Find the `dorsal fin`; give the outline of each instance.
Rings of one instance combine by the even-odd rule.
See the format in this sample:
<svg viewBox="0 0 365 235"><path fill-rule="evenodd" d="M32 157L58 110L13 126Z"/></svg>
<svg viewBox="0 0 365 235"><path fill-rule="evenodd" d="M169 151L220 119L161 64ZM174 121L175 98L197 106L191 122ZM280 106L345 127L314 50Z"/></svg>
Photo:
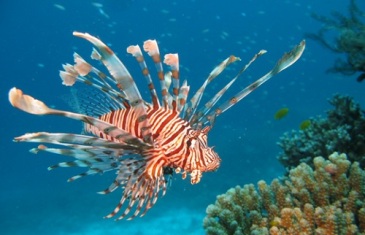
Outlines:
<svg viewBox="0 0 365 235"><path fill-rule="evenodd" d="M177 111L179 112L181 117L184 116L184 113L180 113L182 112L186 111L185 110L186 101L189 93L190 88L187 84L187 82L185 79L180 88L178 102L178 107Z"/></svg>
<svg viewBox="0 0 365 235"><path fill-rule="evenodd" d="M74 65L68 64L64 64L62 68L66 71L60 71L59 75L63 81L62 84L68 86L73 86L77 80L78 81L87 85L95 88L99 90L104 94L114 101L118 104L118 106L127 108L130 107L129 103L125 96L124 92L115 90L109 83L109 82L116 85L116 81L97 69L86 62L81 56L74 52ZM92 54L92 58L100 58L100 54L94 50ZM95 78L93 74L97 76Z"/></svg>
<svg viewBox="0 0 365 235"><path fill-rule="evenodd" d="M205 89L208 84L213 80L230 64L238 60L240 60L240 58L234 56L230 56L219 64L218 66L213 69L206 80L205 80L203 84L194 95L190 100L189 106L187 108L184 119L189 121L190 122L194 115L196 111L202 97Z"/></svg>
<svg viewBox="0 0 365 235"><path fill-rule="evenodd" d="M201 117L201 123L206 124L213 121L216 117L224 112L234 105L264 83L277 74L284 70L290 66L298 60L302 54L305 48L305 41L303 40L289 52L284 54L280 60L276 64L273 69L257 80L239 92L214 110L211 111L207 114Z"/></svg>
<svg viewBox="0 0 365 235"><path fill-rule="evenodd" d="M252 64L255 60L266 52L265 50L261 50L256 54L253 57L237 74L231 81L227 83L225 87L224 87L211 99L201 108L195 113L190 122L191 125L193 125L199 121L203 116L207 114L210 110L220 99L224 94L231 86L244 71Z"/></svg>
<svg viewBox="0 0 365 235"><path fill-rule="evenodd" d="M154 108L158 108L161 106L160 105L156 91L149 71L147 66L140 48L138 45L132 45L127 48L127 52L133 55L136 59L140 66L142 73L144 76L148 85L148 89L150 90L150 93L152 101Z"/></svg>
<svg viewBox="0 0 365 235"><path fill-rule="evenodd" d="M179 63L178 54L166 54L164 57L164 62L165 64L170 66L171 70L171 74L173 87L173 93L172 106L171 108L175 111L179 110L178 109L178 105L179 87Z"/></svg>
<svg viewBox="0 0 365 235"><path fill-rule="evenodd" d="M151 135L146 109L144 102L136 85L133 79L128 71L124 65L118 58L111 49L100 40L94 37L89 34L85 33L73 32L74 35L85 39L92 43L100 52L100 61L106 66L110 73L117 83L117 87L122 91L123 91L129 101L130 106L135 109L135 110L139 124L139 128L141 132L144 142L151 144L153 144L152 133Z"/></svg>
<svg viewBox="0 0 365 235"><path fill-rule="evenodd" d="M148 53L148 54L152 59L155 65L157 72L158 78L160 82L162 101L165 108L168 108L168 89L166 85L165 79L165 75L163 70L163 66L161 62L161 59L159 50L158 45L156 40L146 40L143 45L143 47L144 51Z"/></svg>

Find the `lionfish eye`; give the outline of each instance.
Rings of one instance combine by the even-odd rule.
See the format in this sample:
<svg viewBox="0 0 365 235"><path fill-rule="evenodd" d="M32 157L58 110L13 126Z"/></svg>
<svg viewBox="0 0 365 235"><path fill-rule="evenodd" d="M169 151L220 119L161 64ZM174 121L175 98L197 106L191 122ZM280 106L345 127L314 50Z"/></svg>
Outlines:
<svg viewBox="0 0 365 235"><path fill-rule="evenodd" d="M195 147L196 139L194 138L190 139L187 141L187 146L190 148L194 148Z"/></svg>
<svg viewBox="0 0 365 235"><path fill-rule="evenodd" d="M187 141L187 147L190 147L191 145L191 140L189 138Z"/></svg>

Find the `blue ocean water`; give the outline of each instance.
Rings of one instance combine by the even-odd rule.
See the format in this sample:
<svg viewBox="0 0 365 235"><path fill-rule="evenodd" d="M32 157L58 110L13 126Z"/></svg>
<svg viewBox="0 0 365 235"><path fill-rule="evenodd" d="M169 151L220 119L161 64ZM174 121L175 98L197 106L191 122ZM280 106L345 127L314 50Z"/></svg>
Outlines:
<svg viewBox="0 0 365 235"><path fill-rule="evenodd" d="M282 175L283 169L276 158L280 151L276 143L284 132L297 129L302 120L324 114L330 107L326 100L336 93L350 95L364 106L364 84L356 82L356 77L325 73L339 56L323 48L315 41L307 40L307 47L301 59L294 65L271 80L218 118L208 138L223 160L218 172L204 174L201 183L194 185L176 175L167 193L144 217L129 221L118 221L103 219L114 207L119 200L121 192L117 191L107 196L94 193L107 187L113 178L113 173L88 177L72 183L67 183L66 179L75 174L80 173L80 169L59 169L49 172L47 167L61 161L66 161L67 157L48 154L35 155L27 152L34 144L12 142L13 137L29 132L45 131L80 133L81 123L59 117L43 116L33 116L14 109L8 102L8 90L14 86L56 108L69 109L63 98L70 90L62 85L58 75L62 63L72 62L72 53L76 51L87 59L92 47L88 42L72 36L73 31L87 32L99 37L112 48L131 70L144 96L148 95L134 59L127 55L125 48L132 44L142 44L145 39L157 39L162 53L179 53L182 79L187 79L193 92L201 85L214 66L231 54L241 57L243 61L236 65L208 88L207 97L211 96L247 61L262 48L269 52L257 60L237 82L233 92L238 91L268 71L283 54L303 39L306 33L316 32L322 25L310 17L311 13L329 15L333 10L346 14L349 1L250 0L214 1L201 0L177 1L116 0L80 1L13 1L5 0L0 3L1 48L0 101L2 119L0 142L0 234L204 234L202 223L206 207L215 201L216 196L237 185L242 185L263 179L269 182L274 178ZM289 107L289 114L281 120L274 120L273 115L282 107Z"/></svg>

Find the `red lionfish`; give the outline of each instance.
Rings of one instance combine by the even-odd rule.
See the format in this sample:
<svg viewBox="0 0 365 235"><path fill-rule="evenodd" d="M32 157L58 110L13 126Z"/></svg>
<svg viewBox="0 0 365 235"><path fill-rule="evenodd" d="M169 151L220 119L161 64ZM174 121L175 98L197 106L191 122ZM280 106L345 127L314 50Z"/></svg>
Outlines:
<svg viewBox="0 0 365 235"><path fill-rule="evenodd" d="M128 219L132 219L138 215L143 216L156 202L159 196L164 195L168 184L174 171L182 174L183 180L189 173L192 184L199 183L203 172L214 171L219 167L221 161L218 155L207 143L207 134L211 129L216 117L228 109L272 77L297 61L305 48L305 40L296 46L279 60L271 71L239 92L234 96L220 105L215 106L225 92L250 65L254 60L266 52L263 50L258 53L238 72L236 76L203 106L199 108L199 104L207 85L211 82L230 64L240 59L234 56L230 56L213 69L203 84L187 103L187 99L190 88L185 80L180 87L179 80L179 67L178 54L168 54L164 56L164 63L169 66L170 72L164 73L158 46L156 40L144 41L143 48L152 59L155 65L161 89L160 100L155 88L140 47L136 45L127 47L127 52L133 55L140 65L142 73L147 82L152 104L144 100L128 70L110 48L97 38L85 33L73 32L75 36L86 39L94 45L91 57L103 63L110 73L110 77L88 63L79 55L74 53L75 65L65 64L60 74L64 85L71 86L77 81L98 89L106 99L99 100L95 97L89 101L90 112L77 113L53 109L16 88L12 88L8 94L11 105L29 113L39 115L57 115L81 121L84 125L84 132L89 134L52 133L42 132L25 134L14 139L17 142L49 143L62 146L65 148L51 148L42 144L30 150L33 154L42 151L74 157L74 161L62 162L48 168L50 170L60 167L88 167L87 171L69 178L70 182L85 176L115 170L117 176L108 188L99 193L104 194L110 193L119 187L123 189L122 196L117 206L106 218L114 217L123 207L124 211L117 219L122 219L133 212Z"/></svg>

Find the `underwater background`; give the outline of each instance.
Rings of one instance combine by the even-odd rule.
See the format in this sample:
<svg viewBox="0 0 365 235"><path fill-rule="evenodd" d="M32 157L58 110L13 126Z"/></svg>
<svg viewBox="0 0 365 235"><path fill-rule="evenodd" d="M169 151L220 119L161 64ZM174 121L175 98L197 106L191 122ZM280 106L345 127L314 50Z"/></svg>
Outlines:
<svg viewBox="0 0 365 235"><path fill-rule="evenodd" d="M281 56L304 38L307 33L316 33L321 27L321 23L312 18L310 14L329 15L334 11L347 15L349 1L299 1L246 0L224 1L191 0L187 1L96 1L16 1L2 0L0 4L1 49L0 82L1 133L0 138L0 234L204 234L202 223L206 207L214 202L217 195L224 193L231 187L256 182L261 179L268 181L283 175L284 169L276 158L281 150L276 144L285 131L297 130L303 120L320 115L325 116L325 111L331 108L327 100L337 93L351 96L364 107L364 83L356 82L356 75L352 76L326 72L341 55L328 51L315 41L308 39L306 50L298 62L272 79L218 118L209 136L209 143L220 155L222 163L217 172L204 174L200 184L191 185L189 180L182 180L180 175L175 175L172 183L167 192L145 216L131 221L124 220L116 222L112 219L103 219L114 207L119 200L121 193L120 189L109 195L95 194L110 184L114 176L113 172L87 177L75 182L67 183L66 179L75 174L80 173L82 169L59 169L49 172L47 167L61 161L66 161L67 157L43 153L35 155L28 152L35 144L11 142L13 138L28 132L43 131L81 133L81 123L59 117L30 115L13 108L8 101L8 90L14 86L52 106L62 109L70 109L64 99L70 95L70 89L62 85L58 74L62 64L73 61L72 54L75 50L86 59L91 51L91 44L72 36L73 31L87 32L99 37L113 49L133 75L144 97L149 95L135 60L126 53L126 46L139 44L148 39L157 39L162 54L179 52L181 80L187 79L192 93L198 89L213 68L228 56L234 54L242 59L209 86L205 98L212 97L258 50L265 49L269 52L256 61L237 81L232 90L234 94L270 70ZM278 120L273 117L283 106L289 110L286 116ZM359 8L364 9L365 3L358 1ZM154 64L148 63L152 70Z"/></svg>

